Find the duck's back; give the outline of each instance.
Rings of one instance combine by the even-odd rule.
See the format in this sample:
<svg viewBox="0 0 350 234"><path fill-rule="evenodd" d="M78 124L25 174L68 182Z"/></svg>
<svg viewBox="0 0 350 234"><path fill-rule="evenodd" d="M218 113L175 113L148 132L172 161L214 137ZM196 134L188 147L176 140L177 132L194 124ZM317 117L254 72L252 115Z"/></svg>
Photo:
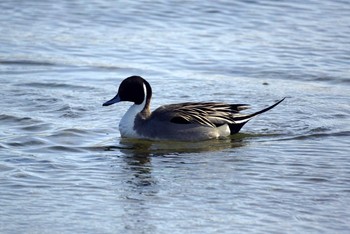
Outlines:
<svg viewBox="0 0 350 234"><path fill-rule="evenodd" d="M146 136L144 138L177 140L202 140L230 136L230 129L227 124L233 113L238 113L239 106L242 108L247 105L236 105L233 107L223 103L189 103L174 104L162 106L153 111L149 117L145 118L140 117L139 119L135 121L135 127L140 135Z"/></svg>

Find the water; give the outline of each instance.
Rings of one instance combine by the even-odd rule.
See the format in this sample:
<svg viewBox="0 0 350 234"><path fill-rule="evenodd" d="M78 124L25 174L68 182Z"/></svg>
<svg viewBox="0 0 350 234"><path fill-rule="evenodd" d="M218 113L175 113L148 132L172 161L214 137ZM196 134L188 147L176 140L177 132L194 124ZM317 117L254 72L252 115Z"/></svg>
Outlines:
<svg viewBox="0 0 350 234"><path fill-rule="evenodd" d="M0 179L0 233L273 233L348 233L350 229L350 193L349 126L350 4L346 1L182 1L98 1L1 1L0 6ZM252 111L260 109L286 96L287 100L271 111L253 120L243 128L242 133L225 140L188 143L137 141L121 139L116 125L129 105L123 104L106 108L101 104L114 96L118 85L123 78L135 74L143 76L151 83L154 93L153 108L163 104L190 101L220 101L252 104Z"/></svg>

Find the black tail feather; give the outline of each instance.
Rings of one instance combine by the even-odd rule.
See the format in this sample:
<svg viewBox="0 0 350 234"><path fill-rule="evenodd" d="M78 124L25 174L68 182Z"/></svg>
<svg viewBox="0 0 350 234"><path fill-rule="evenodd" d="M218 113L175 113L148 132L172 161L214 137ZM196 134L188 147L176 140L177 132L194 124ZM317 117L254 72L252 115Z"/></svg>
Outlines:
<svg viewBox="0 0 350 234"><path fill-rule="evenodd" d="M230 131L231 135L232 134L238 133L243 126L250 120L254 117L265 112L270 110L282 102L282 101L286 99L284 97L283 99L268 107L255 113L242 116L234 118L234 119L236 123L232 124L229 125Z"/></svg>
<svg viewBox="0 0 350 234"><path fill-rule="evenodd" d="M234 134L238 133L240 130L248 121L238 124L231 124L229 125L230 131L231 136L233 134Z"/></svg>

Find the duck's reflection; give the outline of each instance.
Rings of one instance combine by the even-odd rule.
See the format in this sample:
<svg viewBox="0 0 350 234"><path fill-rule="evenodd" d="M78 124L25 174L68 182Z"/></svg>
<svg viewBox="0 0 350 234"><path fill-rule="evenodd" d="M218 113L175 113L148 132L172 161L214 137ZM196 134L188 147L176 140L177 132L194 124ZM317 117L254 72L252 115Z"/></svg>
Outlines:
<svg viewBox="0 0 350 234"><path fill-rule="evenodd" d="M123 159L126 163L125 166L127 171L131 172L132 178L127 182L131 185L135 187L135 189L145 189L144 187L156 184L156 180L152 175L152 158L156 156L161 156L162 157L178 155L188 153L210 152L219 151L229 148L235 148L244 146L246 144L244 140L245 137L242 133L233 138L222 140L214 140L202 142L185 142L163 141L155 141L131 139L121 139L118 149L124 154ZM142 194L142 191L138 192ZM148 188L148 192L150 192Z"/></svg>
<svg viewBox="0 0 350 234"><path fill-rule="evenodd" d="M219 151L229 148L235 148L245 146L244 136L240 135L230 139L199 142L172 142L125 139L121 139L117 150L123 154L122 158L125 163L122 167L125 172L124 178L125 178L123 191L121 191L124 199L123 206L124 213L123 217L125 228L129 230L149 232L154 232L157 226L151 222L155 219L145 219L145 217L154 217L153 211L163 202L165 202L161 195L158 195L162 185L158 183L157 172L162 170L153 169L152 160L156 160L156 164L163 161L158 158L177 155L181 157L187 153L195 153Z"/></svg>
<svg viewBox="0 0 350 234"><path fill-rule="evenodd" d="M209 152L220 151L225 149L241 147L246 144L245 139L251 135L243 134L236 134L230 138L224 139L212 140L196 142L170 141L153 141L149 140L129 139L125 138L120 140L120 145L121 151L127 155L132 155L132 157L139 158L140 161L142 157L143 158L147 158L151 156L162 156L178 154L187 153L194 153Z"/></svg>

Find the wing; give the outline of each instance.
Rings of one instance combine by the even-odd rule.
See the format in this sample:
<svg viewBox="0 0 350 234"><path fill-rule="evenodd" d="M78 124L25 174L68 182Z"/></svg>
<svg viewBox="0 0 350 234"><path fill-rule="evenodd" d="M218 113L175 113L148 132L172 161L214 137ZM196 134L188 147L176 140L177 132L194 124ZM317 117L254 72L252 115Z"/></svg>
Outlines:
<svg viewBox="0 0 350 234"><path fill-rule="evenodd" d="M200 124L205 126L216 127L227 123L230 124L234 123L234 117L242 117L243 115L239 114L239 111L249 108L249 105L245 104L229 104L214 102L204 102L200 103L188 102L186 103L174 104L162 106L157 109L152 113L153 117L158 119L162 121L167 121L178 124L186 124L195 123Z"/></svg>

